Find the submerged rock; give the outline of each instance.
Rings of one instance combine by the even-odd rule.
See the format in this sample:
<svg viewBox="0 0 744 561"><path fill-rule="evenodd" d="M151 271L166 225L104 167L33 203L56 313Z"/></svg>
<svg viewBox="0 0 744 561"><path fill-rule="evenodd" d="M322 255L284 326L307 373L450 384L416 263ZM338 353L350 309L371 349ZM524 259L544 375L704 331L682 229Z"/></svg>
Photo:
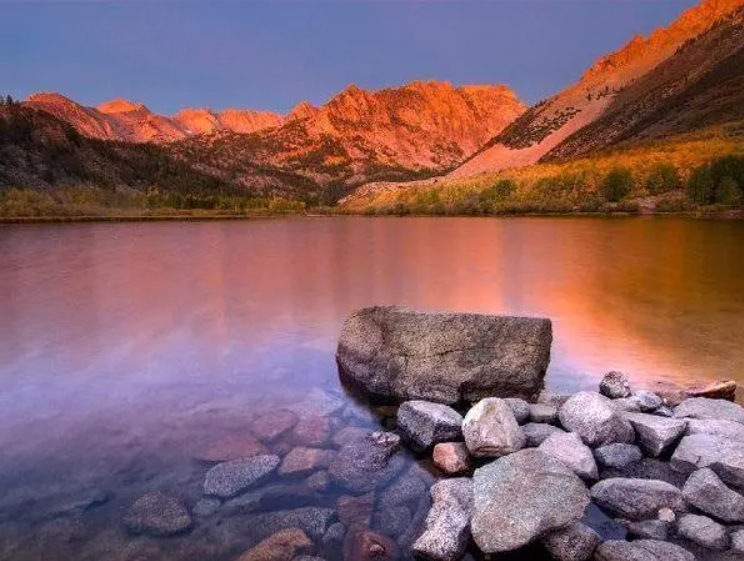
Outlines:
<svg viewBox="0 0 744 561"><path fill-rule="evenodd" d="M310 553L314 550L314 544L306 534L300 529L286 529L280 531L259 543L241 556L237 561L291 561L299 555Z"/></svg>
<svg viewBox="0 0 744 561"><path fill-rule="evenodd" d="M132 505L124 519L124 523L129 531L138 534L149 534L155 536L169 536L183 532L190 528L192 521L187 509L180 499L161 492L144 494Z"/></svg>
<svg viewBox="0 0 744 561"><path fill-rule="evenodd" d="M728 488L716 475L711 469L705 468L694 472L688 479L683 488L683 495L686 501L703 512L726 522L733 523L744 522L744 498L738 493Z"/></svg>
<svg viewBox="0 0 744 561"><path fill-rule="evenodd" d="M575 522L565 528L549 533L542 539L542 543L555 559L559 561L589 561L593 556L595 550L602 541L601 537L593 530L586 525L580 522Z"/></svg>
<svg viewBox="0 0 744 561"><path fill-rule="evenodd" d="M251 425L252 432L262 441L267 442L272 441L295 427L299 420L297 415L292 411L285 409L279 409L264 413L255 418Z"/></svg>
<svg viewBox="0 0 744 561"><path fill-rule="evenodd" d="M469 410L462 425L462 432L468 449L473 456L480 457L497 457L507 455L517 451L524 447L525 437L511 410L504 400L497 398L488 398L482 400Z"/></svg>
<svg viewBox="0 0 744 561"><path fill-rule="evenodd" d="M254 436L247 434L231 435L225 436L211 443L202 450L195 454L196 459L209 463L219 463L231 461L243 458L270 454L269 450Z"/></svg>
<svg viewBox="0 0 744 561"><path fill-rule="evenodd" d="M400 438L393 433L375 432L360 440L354 441L342 447L335 456L329 467L328 472L332 481L343 488L353 492L363 493L374 489L393 479L405 465L405 461L401 454L396 454L400 448Z"/></svg>
<svg viewBox="0 0 744 561"><path fill-rule="evenodd" d="M681 491L672 485L662 481L640 479L612 478L597 482L591 489L592 501L603 509L614 515L631 520L641 520L655 517L660 508L667 507L677 512L686 510Z"/></svg>
<svg viewBox="0 0 744 561"><path fill-rule="evenodd" d="M266 479L279 465L281 460L278 456L264 455L219 464L210 469L205 476L204 487L204 494L224 498L229 498L233 497Z"/></svg>
<svg viewBox="0 0 744 561"><path fill-rule="evenodd" d="M626 398L631 396L631 389L628 376L622 372L612 371L605 375L599 385L599 390L601 394L611 399Z"/></svg>
<svg viewBox="0 0 744 561"><path fill-rule="evenodd" d="M244 529L244 533L255 540L261 540L285 529L301 529L312 541L320 541L337 515L334 509L322 507L304 507L295 509L270 512L246 516L241 519Z"/></svg>
<svg viewBox="0 0 744 561"><path fill-rule="evenodd" d="M577 433L586 444L593 447L614 443L632 443L635 436L633 429L613 405L611 400L595 392L579 392L570 398L560 409L559 416L562 426L569 431Z"/></svg>
<svg viewBox="0 0 744 561"><path fill-rule="evenodd" d="M488 396L535 398L541 390L549 361L552 338L551 322L547 319L490 316L473 314L422 312L396 307L371 307L354 312L344 323L337 351L337 360L341 377L375 399L389 401L420 399L450 404L466 401L472 402Z"/></svg>
<svg viewBox="0 0 744 561"><path fill-rule="evenodd" d="M470 521L473 504L473 485L472 480L465 478L459 478L440 481L431 488L431 494L433 505L426 519L424 533L413 543L413 550L415 554L434 561L456 561L461 558L465 551L470 537Z"/></svg>
<svg viewBox="0 0 744 561"><path fill-rule="evenodd" d="M477 470L474 477L474 514L472 520L472 533L475 541L484 553L495 553L516 550L548 533L565 527L581 518L589 502L589 493L580 479L561 462L535 449L527 449L499 459Z"/></svg>
<svg viewBox="0 0 744 561"><path fill-rule="evenodd" d="M397 559L399 555L398 547L394 541L387 537L376 533L370 530L362 528L350 528L345 537L343 550L344 560L349 561L393 561Z"/></svg>
<svg viewBox="0 0 744 561"><path fill-rule="evenodd" d="M284 458L279 469L280 475L297 475L308 474L319 469L327 468L335 455L335 452L330 450L317 448L298 447L291 450Z"/></svg>
<svg viewBox="0 0 744 561"><path fill-rule="evenodd" d="M462 427L463 417L456 411L446 405L417 400L418 401L407 401L400 406L397 413L397 426L414 449L418 451L423 451L438 443L453 440L458 440L462 438Z"/></svg>
<svg viewBox="0 0 744 561"><path fill-rule="evenodd" d="M679 519L677 528L678 534L703 547L715 550L724 550L728 548L729 540L725 528L707 517L691 514L686 514Z"/></svg>

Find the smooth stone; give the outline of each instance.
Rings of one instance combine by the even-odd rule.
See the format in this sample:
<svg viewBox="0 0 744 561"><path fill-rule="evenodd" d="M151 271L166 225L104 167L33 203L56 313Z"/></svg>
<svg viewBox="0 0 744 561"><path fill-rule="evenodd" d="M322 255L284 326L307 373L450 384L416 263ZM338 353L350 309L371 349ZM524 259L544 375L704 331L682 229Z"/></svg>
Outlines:
<svg viewBox="0 0 744 561"><path fill-rule="evenodd" d="M424 533L414 542L412 550L415 554L434 561L455 561L461 558L465 552L470 536L470 519L472 515L473 503L473 483L471 479L465 478L442 480L430 489L433 505L426 519Z"/></svg>
<svg viewBox="0 0 744 561"><path fill-rule="evenodd" d="M340 448L347 444L357 441L362 440L374 432L372 429L350 426L348 426L341 429L334 434L331 440L334 445Z"/></svg>
<svg viewBox="0 0 744 561"><path fill-rule="evenodd" d="M705 398L691 398L684 401L674 409L674 413L676 418L712 419L725 420L744 424L744 408L734 403L725 400Z"/></svg>
<svg viewBox="0 0 744 561"><path fill-rule="evenodd" d="M290 442L298 446L315 447L313 448L322 447L327 443L330 437L331 427L330 419L328 417L314 416L303 420L296 425L289 437Z"/></svg>
<svg viewBox="0 0 744 561"><path fill-rule="evenodd" d="M546 423L551 424L556 422L558 418L558 409L553 406L545 404L530 404L529 408L530 418L530 422L537 423Z"/></svg>
<svg viewBox="0 0 744 561"><path fill-rule="evenodd" d="M407 401L400 406L397 413L397 426L406 440L416 451L423 451L438 443L461 439L463 418L458 412L446 405L417 400L419 401Z"/></svg>
<svg viewBox="0 0 744 561"><path fill-rule="evenodd" d="M291 450L284 458L279 469L279 475L302 475L328 467L335 456L335 452L330 450L317 448L298 447Z"/></svg>
<svg viewBox="0 0 744 561"><path fill-rule="evenodd" d="M703 547L715 550L724 550L728 548L729 544L729 540L725 528L708 517L691 514L685 514L678 520L677 529L678 534Z"/></svg>
<svg viewBox="0 0 744 561"><path fill-rule="evenodd" d="M640 413L626 413L624 416L634 428L641 446L650 456L657 457L663 453L679 439L685 431L687 424L687 420L674 419L670 419L653 415Z"/></svg>
<svg viewBox="0 0 744 561"><path fill-rule="evenodd" d="M744 529L733 532L731 535L731 546L733 551L744 554Z"/></svg>
<svg viewBox="0 0 744 561"><path fill-rule="evenodd" d="M530 404L522 398L505 398L504 400L511 410L515 418L520 425L528 422L530 415Z"/></svg>
<svg viewBox="0 0 744 561"><path fill-rule="evenodd" d="M599 447L594 450L594 454L597 461L603 467L619 469L624 469L632 464L642 460L643 455L639 447L632 444L616 443Z"/></svg>
<svg viewBox="0 0 744 561"><path fill-rule="evenodd" d="M344 561L395 561L399 556L399 551L395 542L389 538L376 533L368 529L356 528L350 528L346 535L344 542L343 552Z"/></svg>
<svg viewBox="0 0 744 561"><path fill-rule="evenodd" d="M219 499L208 497L204 497L195 503L193 510L193 515L200 517L209 517L219 510L222 503Z"/></svg>
<svg viewBox="0 0 744 561"><path fill-rule="evenodd" d="M209 463L220 463L261 455L266 455L270 453L268 449L254 436L247 434L240 435L231 435L225 436L210 444L203 450L195 454L195 459Z"/></svg>
<svg viewBox="0 0 744 561"><path fill-rule="evenodd" d="M370 492L363 495L355 496L342 496L338 498L336 504L339 520L347 527L358 525L365 527L369 527L372 517L376 497L374 492Z"/></svg>
<svg viewBox="0 0 744 561"><path fill-rule="evenodd" d="M681 473L688 474L700 468L710 467L724 482L738 488L744 487L744 447L740 442L728 440L710 434L696 434L683 437L671 458L670 463L673 468Z"/></svg>
<svg viewBox="0 0 744 561"><path fill-rule="evenodd" d="M264 540L239 557L238 561L291 561L298 555L312 552L314 548L314 544L306 534L300 529L286 529L280 531Z"/></svg>
<svg viewBox="0 0 744 561"><path fill-rule="evenodd" d="M637 402L641 412L648 413L653 412L663 405L663 399L655 393L647 390L639 390L634 392L632 396Z"/></svg>
<svg viewBox="0 0 744 561"><path fill-rule="evenodd" d="M263 455L219 464L211 468L206 474L204 484L204 494L223 498L230 498L244 491L266 479L280 464L280 458L272 455Z"/></svg>
<svg viewBox="0 0 744 561"><path fill-rule="evenodd" d="M690 475L682 490L684 498L691 504L703 512L716 518L729 523L744 522L744 497L738 493L728 488L710 468L705 468L696 471Z"/></svg>
<svg viewBox="0 0 744 561"><path fill-rule="evenodd" d="M440 443L435 446L433 452L433 462L436 467L448 475L455 475L465 473L471 469L471 462L468 450L465 444L460 442L450 442L446 443Z"/></svg>
<svg viewBox="0 0 744 561"><path fill-rule="evenodd" d="M405 467L405 461L402 455L396 453L400 450L400 438L393 433L375 432L360 440L351 442L342 447L334 457L329 467L328 472L333 482L343 488L356 493L363 493L374 489L393 479Z"/></svg>
<svg viewBox="0 0 744 561"><path fill-rule="evenodd" d="M599 392L603 395L611 399L626 398L631 395L631 391L629 377L624 373L616 371L611 371L606 374L601 381L599 387Z"/></svg>
<svg viewBox="0 0 744 561"><path fill-rule="evenodd" d="M564 429L578 434L586 445L595 447L613 443L633 443L635 435L631 426L622 416L613 405L611 400L595 392L579 392L569 399L559 411L559 419Z"/></svg>
<svg viewBox="0 0 744 561"><path fill-rule="evenodd" d="M251 429L254 435L264 442L269 442L275 440L282 435L295 427L299 420L298 416L293 412L287 409L278 409L260 415L255 418L251 424Z"/></svg>
<svg viewBox="0 0 744 561"><path fill-rule="evenodd" d="M130 532L137 534L147 534L155 536L168 536L182 533L191 527L192 520L186 507L180 499L161 492L155 492L143 495L132 505L124 519L124 524Z"/></svg>
<svg viewBox="0 0 744 561"><path fill-rule="evenodd" d="M552 425L541 423L528 423L522 426L522 429L525 436L525 447L538 447L549 437L555 434L568 434L564 430Z"/></svg>
<svg viewBox="0 0 744 561"><path fill-rule="evenodd" d="M535 449L526 449L499 459L476 470L474 478L474 511L471 530L476 543L484 553L495 553L516 550L536 540L549 532L563 528L580 519L589 503L589 493L580 478L560 461Z"/></svg>
<svg viewBox="0 0 744 561"><path fill-rule="evenodd" d="M744 443L744 425L734 421L711 419L688 419L686 431L685 435L700 434L711 434L725 439L732 440Z"/></svg>
<svg viewBox="0 0 744 561"><path fill-rule="evenodd" d="M628 524L628 534L634 538L645 539L652 539L665 541L668 539L671 523L657 519L655 520L646 520L638 522L632 522Z"/></svg>
<svg viewBox="0 0 744 561"><path fill-rule="evenodd" d="M602 541L601 537L592 529L581 522L575 522L565 528L551 532L542 538L542 543L551 555L558 561L589 561L592 557L596 549Z"/></svg>
<svg viewBox="0 0 744 561"><path fill-rule="evenodd" d="M296 528L302 530L312 541L318 541L324 536L331 523L336 517L335 509L323 507L303 507L294 509L268 512L245 516L240 519L245 529L244 533L249 533L255 539L261 540L282 530Z"/></svg>
<svg viewBox="0 0 744 561"><path fill-rule="evenodd" d="M493 316L466 313L426 312L391 306L360 309L350 315L343 325L336 356L341 378L360 389L373 399L388 401L420 399L448 404L476 401L489 396L518 397L529 400L536 398L542 388L549 360L552 341L552 325L549 319Z"/></svg>
<svg viewBox="0 0 744 561"><path fill-rule="evenodd" d="M563 463L583 479L594 480L598 479L598 470L597 465L591 450L584 444L577 434L573 433L565 433L563 434L554 434L544 441L538 448L538 450L548 455L557 459Z"/></svg>
<svg viewBox="0 0 744 561"><path fill-rule="evenodd" d="M672 485L662 481L640 479L612 478L597 482L591 489L592 500L601 508L614 515L634 521L652 518L656 516L660 508L667 507L677 512L686 510L685 504L681 491Z"/></svg>
<svg viewBox="0 0 744 561"><path fill-rule="evenodd" d="M696 561L695 556L683 548L674 544L657 540L638 540L633 542L621 541L606 541L598 547L595 553L594 561Z"/></svg>
<svg viewBox="0 0 744 561"><path fill-rule="evenodd" d="M504 400L497 398L488 398L480 401L468 411L462 425L462 432L468 449L474 457L499 457L513 453L524 447L525 437L511 410Z"/></svg>

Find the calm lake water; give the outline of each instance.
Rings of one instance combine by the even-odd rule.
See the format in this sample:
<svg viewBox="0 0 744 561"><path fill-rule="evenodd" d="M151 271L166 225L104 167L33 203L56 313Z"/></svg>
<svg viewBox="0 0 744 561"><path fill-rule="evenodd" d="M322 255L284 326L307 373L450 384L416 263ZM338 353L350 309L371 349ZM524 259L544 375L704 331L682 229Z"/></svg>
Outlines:
<svg viewBox="0 0 744 561"><path fill-rule="evenodd" d="M228 452L268 413L290 409L302 420L266 445L281 456L298 443L296 432L321 414L329 419L323 447L346 425L375 429L384 425L384 412L371 411L347 399L338 382L333 353L342 321L353 309L374 304L397 304L420 308L547 316L554 320L554 347L547 385L556 392L593 387L606 370L625 370L639 382L662 379L684 382L744 378L744 222L673 219L520 218L516 219L319 218L233 222L29 225L0 226L0 559L203 559L235 559L261 537L250 532L265 512L334 507L340 492L334 488L308 493L304 477L270 479L273 490L251 508L223 507L214 514L197 516L189 533L167 538L131 535L122 522L131 504L143 493L162 490L180 498L192 510L201 497L203 478L215 449ZM411 520L395 525L375 515L372 526L397 539ZM340 545L315 541L325 558L340 558ZM409 514L415 518L416 504L407 504Z"/></svg>

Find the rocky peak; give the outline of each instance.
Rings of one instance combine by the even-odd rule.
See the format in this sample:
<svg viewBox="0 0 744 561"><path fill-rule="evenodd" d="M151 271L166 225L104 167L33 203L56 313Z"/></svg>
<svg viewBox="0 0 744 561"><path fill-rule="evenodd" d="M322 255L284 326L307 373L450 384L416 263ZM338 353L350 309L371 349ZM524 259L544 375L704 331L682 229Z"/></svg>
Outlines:
<svg viewBox="0 0 744 561"><path fill-rule="evenodd" d="M131 112L137 112L141 111L149 113L149 111L145 105L140 103L134 103L124 99L115 99L101 104L96 108L100 112L106 114L126 113Z"/></svg>
<svg viewBox="0 0 744 561"><path fill-rule="evenodd" d="M298 120L309 118L314 116L318 112L318 108L314 106L307 100L303 100L293 108L290 112L287 117L287 121Z"/></svg>

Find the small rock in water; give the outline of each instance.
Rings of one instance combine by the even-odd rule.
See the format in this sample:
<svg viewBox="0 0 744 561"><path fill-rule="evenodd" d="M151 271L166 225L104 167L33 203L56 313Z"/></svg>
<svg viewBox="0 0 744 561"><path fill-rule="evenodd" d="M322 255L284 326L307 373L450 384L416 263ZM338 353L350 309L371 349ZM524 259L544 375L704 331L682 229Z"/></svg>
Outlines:
<svg viewBox="0 0 744 561"><path fill-rule="evenodd" d="M375 503L375 492L370 492L359 496L340 496L336 503L339 519L346 527L357 526L369 527Z"/></svg>
<svg viewBox="0 0 744 561"><path fill-rule="evenodd" d="M415 450L420 451L426 450L435 444L452 440L458 440L462 438L462 426L463 418L458 412L448 406L419 400L420 401L407 401L400 406L397 413L397 427Z"/></svg>
<svg viewBox="0 0 744 561"><path fill-rule="evenodd" d="M696 561L695 556L683 548L674 544L657 540L638 540L633 542L621 541L606 541L598 547L595 553L595 561Z"/></svg>
<svg viewBox="0 0 744 561"><path fill-rule="evenodd" d="M337 515L334 509L322 507L304 507L289 510L275 511L245 516L241 521L247 533L254 539L263 539L285 529L301 529L311 540L316 541L321 539Z"/></svg>
<svg viewBox="0 0 744 561"><path fill-rule="evenodd" d="M447 443L440 443L435 446L433 452L433 462L436 467L448 475L462 474L470 470L471 464L469 453L465 444L460 442L449 442Z"/></svg>
<svg viewBox="0 0 744 561"><path fill-rule="evenodd" d="M681 491L672 485L662 481L639 479L611 478L596 483L591 489L591 495L594 502L603 509L615 515L635 521L655 517L660 508L667 507L678 512L686 509Z"/></svg>
<svg viewBox="0 0 744 561"><path fill-rule="evenodd" d="M175 497L161 492L144 494L131 507L124 520L126 527L132 532L138 534L148 534L156 536L169 536L183 532L190 528L192 521L186 508L182 501Z"/></svg>
<svg viewBox="0 0 744 561"><path fill-rule="evenodd" d="M587 561L591 560L596 549L602 541L601 537L593 530L581 522L576 522L564 528L550 533L542 538L542 543L555 559L559 561Z"/></svg>
<svg viewBox="0 0 744 561"><path fill-rule="evenodd" d="M581 479L596 480L598 476L598 469L592 451L584 444L576 433L553 434L539 446L538 450L548 455L557 459L574 471Z"/></svg>
<svg viewBox="0 0 744 561"><path fill-rule="evenodd" d="M305 484L310 488L318 492L324 492L328 490L331 484L330 479L326 471L319 471L309 476L305 481Z"/></svg>
<svg viewBox="0 0 744 561"><path fill-rule="evenodd" d="M473 505L473 481L465 477L437 482L431 489L431 494L433 505L426 519L424 532L413 544L413 552L427 559L437 561L455 561L461 558L465 551L470 537L470 521Z"/></svg>
<svg viewBox="0 0 744 561"><path fill-rule="evenodd" d="M316 448L296 447L284 457L279 470L280 475L299 475L304 474L324 468L327 468L335 455L334 451Z"/></svg>
<svg viewBox="0 0 744 561"><path fill-rule="evenodd" d="M691 514L686 514L679 519L677 528L678 534L692 541L705 548L716 550L724 550L728 548L729 544L729 540L725 528L708 517Z"/></svg>
<svg viewBox="0 0 744 561"><path fill-rule="evenodd" d="M299 555L313 552L314 544L306 534L300 529L286 529L280 531L264 540L241 556L237 561L290 561Z"/></svg>
<svg viewBox="0 0 744 561"><path fill-rule="evenodd" d="M296 425L289 438L292 443L299 446L316 447L322 447L329 439L331 427L329 417L314 416L304 420Z"/></svg>
<svg viewBox="0 0 744 561"><path fill-rule="evenodd" d="M621 372L613 371L606 374L600 383L599 390L601 394L611 399L626 398L631 395L631 390L628 376Z"/></svg>
<svg viewBox="0 0 744 561"><path fill-rule="evenodd" d="M659 396L653 392L646 390L637 390L632 396L637 402L642 413L653 412L663 405L663 401L660 396Z"/></svg>
<svg viewBox="0 0 744 561"><path fill-rule="evenodd" d="M320 388L316 387L309 391L301 401L290 405L287 408L297 415L302 421L315 417L330 417L344 408L345 402L341 397L329 393Z"/></svg>
<svg viewBox="0 0 744 561"><path fill-rule="evenodd" d="M343 549L344 559L350 561L393 561L397 559L399 555L399 551L396 543L389 538L376 533L370 530L361 528L350 528L345 537Z"/></svg>
<svg viewBox="0 0 744 561"><path fill-rule="evenodd" d="M254 436L247 434L231 435L225 436L209 444L204 450L200 451L195 454L196 459L204 462L213 463L220 463L261 455L265 455L270 453L268 449Z"/></svg>
<svg viewBox="0 0 744 561"><path fill-rule="evenodd" d="M407 472L403 474L391 485L380 494L379 507L383 510L406 504L418 503L424 497L428 497L428 487L426 482L414 469L415 464Z"/></svg>
<svg viewBox="0 0 744 561"><path fill-rule="evenodd" d="M529 421L530 413L530 404L522 398L505 398L504 400L511 410L517 422L521 425Z"/></svg>
<svg viewBox="0 0 744 561"><path fill-rule="evenodd" d="M726 486L711 469L705 468L694 472L688 479L683 488L683 496L689 503L705 513L714 516L719 519L731 523L744 522L744 497Z"/></svg>
<svg viewBox="0 0 744 561"><path fill-rule="evenodd" d="M393 433L375 432L363 439L344 445L335 456L329 467L328 472L333 482L342 487L356 493L363 493L374 489L393 479L405 467L405 459L398 453L400 446L400 438Z"/></svg>
<svg viewBox="0 0 744 561"><path fill-rule="evenodd" d="M210 497L205 497L196 502L193 510L193 514L199 517L208 517L218 511L221 505L221 501L218 499Z"/></svg>
<svg viewBox="0 0 744 561"><path fill-rule="evenodd" d="M540 404L532 404L529 406L530 416L530 421L534 423L546 423L551 424L556 422L558 417L558 409L552 405Z"/></svg>
<svg viewBox="0 0 744 561"><path fill-rule="evenodd" d="M604 467L623 470L632 464L642 460L643 455L639 447L631 444L618 443L598 447L594 452L597 462Z"/></svg>
<svg viewBox="0 0 744 561"><path fill-rule="evenodd" d="M272 441L296 426L298 422L298 416L294 413L286 409L279 409L261 415L254 419L251 425L252 431L260 440L265 442Z"/></svg>
<svg viewBox="0 0 744 561"><path fill-rule="evenodd" d="M324 547L332 548L339 547L343 544L345 533L346 535L346 528L344 524L339 522L337 522L330 525L322 537L322 543Z"/></svg>
<svg viewBox="0 0 744 561"><path fill-rule="evenodd" d="M468 449L473 456L480 457L496 457L508 455L521 449L525 443L525 436L509 407L501 398L488 398L482 400L469 410L465 417L462 427L463 436Z"/></svg>
<svg viewBox="0 0 744 561"><path fill-rule="evenodd" d="M207 472L204 483L204 494L224 498L230 498L246 490L267 478L280 464L280 458L272 455L266 455L217 464Z"/></svg>
<svg viewBox="0 0 744 561"><path fill-rule="evenodd" d="M682 436L686 428L687 421L678 419L670 419L648 414L638 413L626 413L625 417L630 423L637 433L640 444L647 453L653 457L657 457L663 453Z"/></svg>
<svg viewBox="0 0 744 561"><path fill-rule="evenodd" d="M744 424L744 408L734 403L724 400L704 398L691 398L684 401L674 409L674 413L676 418L712 419L725 420Z"/></svg>
<svg viewBox="0 0 744 561"><path fill-rule="evenodd" d="M568 434L564 431L556 426L542 423L528 423L522 426L522 429L525 436L525 443L526 447L539 447L546 439L554 434Z"/></svg>
<svg viewBox="0 0 744 561"><path fill-rule="evenodd" d="M362 440L375 431L371 429L352 426L348 426L341 429L333 435L332 442L335 446L340 447L355 441Z"/></svg>
<svg viewBox="0 0 744 561"><path fill-rule="evenodd" d="M390 509L386 509L379 512L376 516L376 524L382 534L389 536L395 539L399 538L410 527L412 520L412 514L408 507L402 506L398 506Z"/></svg>
<svg viewBox="0 0 744 561"><path fill-rule="evenodd" d="M586 444L593 447L614 443L633 443L635 435L633 428L622 416L609 399L595 392L579 392L569 399L558 412L561 423L566 430L577 433Z"/></svg>

